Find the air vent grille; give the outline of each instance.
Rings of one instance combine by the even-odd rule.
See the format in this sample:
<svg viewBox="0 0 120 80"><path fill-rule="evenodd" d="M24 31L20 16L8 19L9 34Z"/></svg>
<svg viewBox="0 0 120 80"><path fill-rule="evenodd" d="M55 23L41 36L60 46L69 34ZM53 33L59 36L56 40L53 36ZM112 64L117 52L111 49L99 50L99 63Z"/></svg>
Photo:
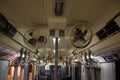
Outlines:
<svg viewBox="0 0 120 80"><path fill-rule="evenodd" d="M100 40L106 38L107 36L107 34L103 29L96 33L96 34L99 38Z"/></svg>
<svg viewBox="0 0 120 80"><path fill-rule="evenodd" d="M5 17L0 13L0 30L4 30L8 25L9 24Z"/></svg>
<svg viewBox="0 0 120 80"><path fill-rule="evenodd" d="M59 35L60 37L64 37L65 35L64 30L59 30Z"/></svg>
<svg viewBox="0 0 120 80"><path fill-rule="evenodd" d="M3 29L0 29L0 32L7 36L12 38L17 32L17 30L12 26L14 25L9 24L8 26Z"/></svg>
<svg viewBox="0 0 120 80"><path fill-rule="evenodd" d="M99 31L96 33L96 34L100 40L101 40L107 37L116 33L120 31L120 28L114 20L110 22L104 27Z"/></svg>
<svg viewBox="0 0 120 80"><path fill-rule="evenodd" d="M60 29L57 30L53 29L49 31L50 36L55 37L64 37L65 35L65 31L63 30L58 30Z"/></svg>
<svg viewBox="0 0 120 80"><path fill-rule="evenodd" d="M111 34L119 30L120 29L118 25L117 25L115 21L113 21L111 22L103 28L105 28L105 30L109 33L107 34Z"/></svg>
<svg viewBox="0 0 120 80"><path fill-rule="evenodd" d="M17 30L13 27L14 26L10 24L8 29L6 29L5 33L7 36L12 38L17 32Z"/></svg>
<svg viewBox="0 0 120 80"><path fill-rule="evenodd" d="M55 30L53 29L49 31L50 35L51 36L55 36Z"/></svg>
<svg viewBox="0 0 120 80"><path fill-rule="evenodd" d="M17 32L17 31L13 25L9 23L7 19L6 20L5 16L0 13L0 32L6 35L7 36L12 38Z"/></svg>

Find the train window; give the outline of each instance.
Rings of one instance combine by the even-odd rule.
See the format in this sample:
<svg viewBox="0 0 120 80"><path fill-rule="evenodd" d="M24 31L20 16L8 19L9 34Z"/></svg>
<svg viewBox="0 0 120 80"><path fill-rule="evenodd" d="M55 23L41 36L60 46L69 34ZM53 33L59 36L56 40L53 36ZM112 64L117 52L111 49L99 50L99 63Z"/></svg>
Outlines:
<svg viewBox="0 0 120 80"><path fill-rule="evenodd" d="M45 68L45 70L50 70L50 66L46 65Z"/></svg>

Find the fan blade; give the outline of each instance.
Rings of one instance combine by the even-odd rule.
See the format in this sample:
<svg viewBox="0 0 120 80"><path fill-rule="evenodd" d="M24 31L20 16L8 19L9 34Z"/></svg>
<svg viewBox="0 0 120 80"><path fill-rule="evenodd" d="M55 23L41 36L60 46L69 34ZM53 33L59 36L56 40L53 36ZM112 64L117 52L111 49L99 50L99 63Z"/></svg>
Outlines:
<svg viewBox="0 0 120 80"><path fill-rule="evenodd" d="M44 40L44 36L40 36L38 39L39 42L42 43L43 43L45 39Z"/></svg>
<svg viewBox="0 0 120 80"><path fill-rule="evenodd" d="M79 39L77 39L83 43L87 42L86 41L84 37L79 37Z"/></svg>
<svg viewBox="0 0 120 80"><path fill-rule="evenodd" d="M32 38L33 39L28 40L28 43L34 46L37 42L37 40Z"/></svg>
<svg viewBox="0 0 120 80"><path fill-rule="evenodd" d="M85 30L83 34L85 37L87 33L87 30Z"/></svg>
<svg viewBox="0 0 120 80"><path fill-rule="evenodd" d="M77 42L79 39L79 37L78 36L74 36L73 41L73 43Z"/></svg>
<svg viewBox="0 0 120 80"><path fill-rule="evenodd" d="M87 31L86 29L83 33L80 29L79 31L78 34L79 32L78 36L78 40L81 41L83 42L81 43L85 43L86 41L84 37L87 33Z"/></svg>
<svg viewBox="0 0 120 80"><path fill-rule="evenodd" d="M81 30L82 29L76 28L75 32L74 33L74 40L73 41L74 43L79 40L81 41L82 37L83 39L83 34Z"/></svg>
<svg viewBox="0 0 120 80"><path fill-rule="evenodd" d="M33 34L33 32L30 32L29 35L32 36Z"/></svg>

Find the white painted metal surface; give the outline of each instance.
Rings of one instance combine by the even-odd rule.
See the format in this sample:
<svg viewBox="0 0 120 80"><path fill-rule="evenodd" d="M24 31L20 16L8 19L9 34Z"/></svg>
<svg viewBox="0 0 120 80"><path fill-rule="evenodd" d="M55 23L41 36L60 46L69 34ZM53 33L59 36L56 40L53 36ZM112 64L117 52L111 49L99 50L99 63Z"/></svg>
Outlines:
<svg viewBox="0 0 120 80"><path fill-rule="evenodd" d="M114 63L102 63L101 66L101 80L115 80L115 68Z"/></svg>

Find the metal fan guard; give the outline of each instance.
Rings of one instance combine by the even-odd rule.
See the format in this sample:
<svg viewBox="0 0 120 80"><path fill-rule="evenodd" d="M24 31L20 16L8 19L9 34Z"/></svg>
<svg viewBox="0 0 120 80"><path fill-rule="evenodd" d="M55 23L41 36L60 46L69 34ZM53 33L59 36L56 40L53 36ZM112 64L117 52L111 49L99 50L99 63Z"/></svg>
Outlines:
<svg viewBox="0 0 120 80"><path fill-rule="evenodd" d="M77 48L83 48L89 45L92 39L92 31L89 26L90 25L85 25L87 24L79 23L81 24L76 24L71 31L71 33L70 37L71 35L70 39L73 46ZM85 27L83 28L87 28L85 29L89 30L89 37L85 43L83 44L77 44L73 43L73 35L76 28L78 28L78 25L80 29L82 24L82 27L84 24Z"/></svg>
<svg viewBox="0 0 120 80"><path fill-rule="evenodd" d="M40 43L37 41L36 45L30 45L32 44L28 43L28 40L32 38L32 37L28 39L26 38L30 36L27 35L31 32L34 32L34 30L30 30L28 31L24 34L24 41L26 45L32 48L38 49L43 47L47 42L47 37L45 35L44 38L45 38L44 41L45 39L44 43Z"/></svg>

